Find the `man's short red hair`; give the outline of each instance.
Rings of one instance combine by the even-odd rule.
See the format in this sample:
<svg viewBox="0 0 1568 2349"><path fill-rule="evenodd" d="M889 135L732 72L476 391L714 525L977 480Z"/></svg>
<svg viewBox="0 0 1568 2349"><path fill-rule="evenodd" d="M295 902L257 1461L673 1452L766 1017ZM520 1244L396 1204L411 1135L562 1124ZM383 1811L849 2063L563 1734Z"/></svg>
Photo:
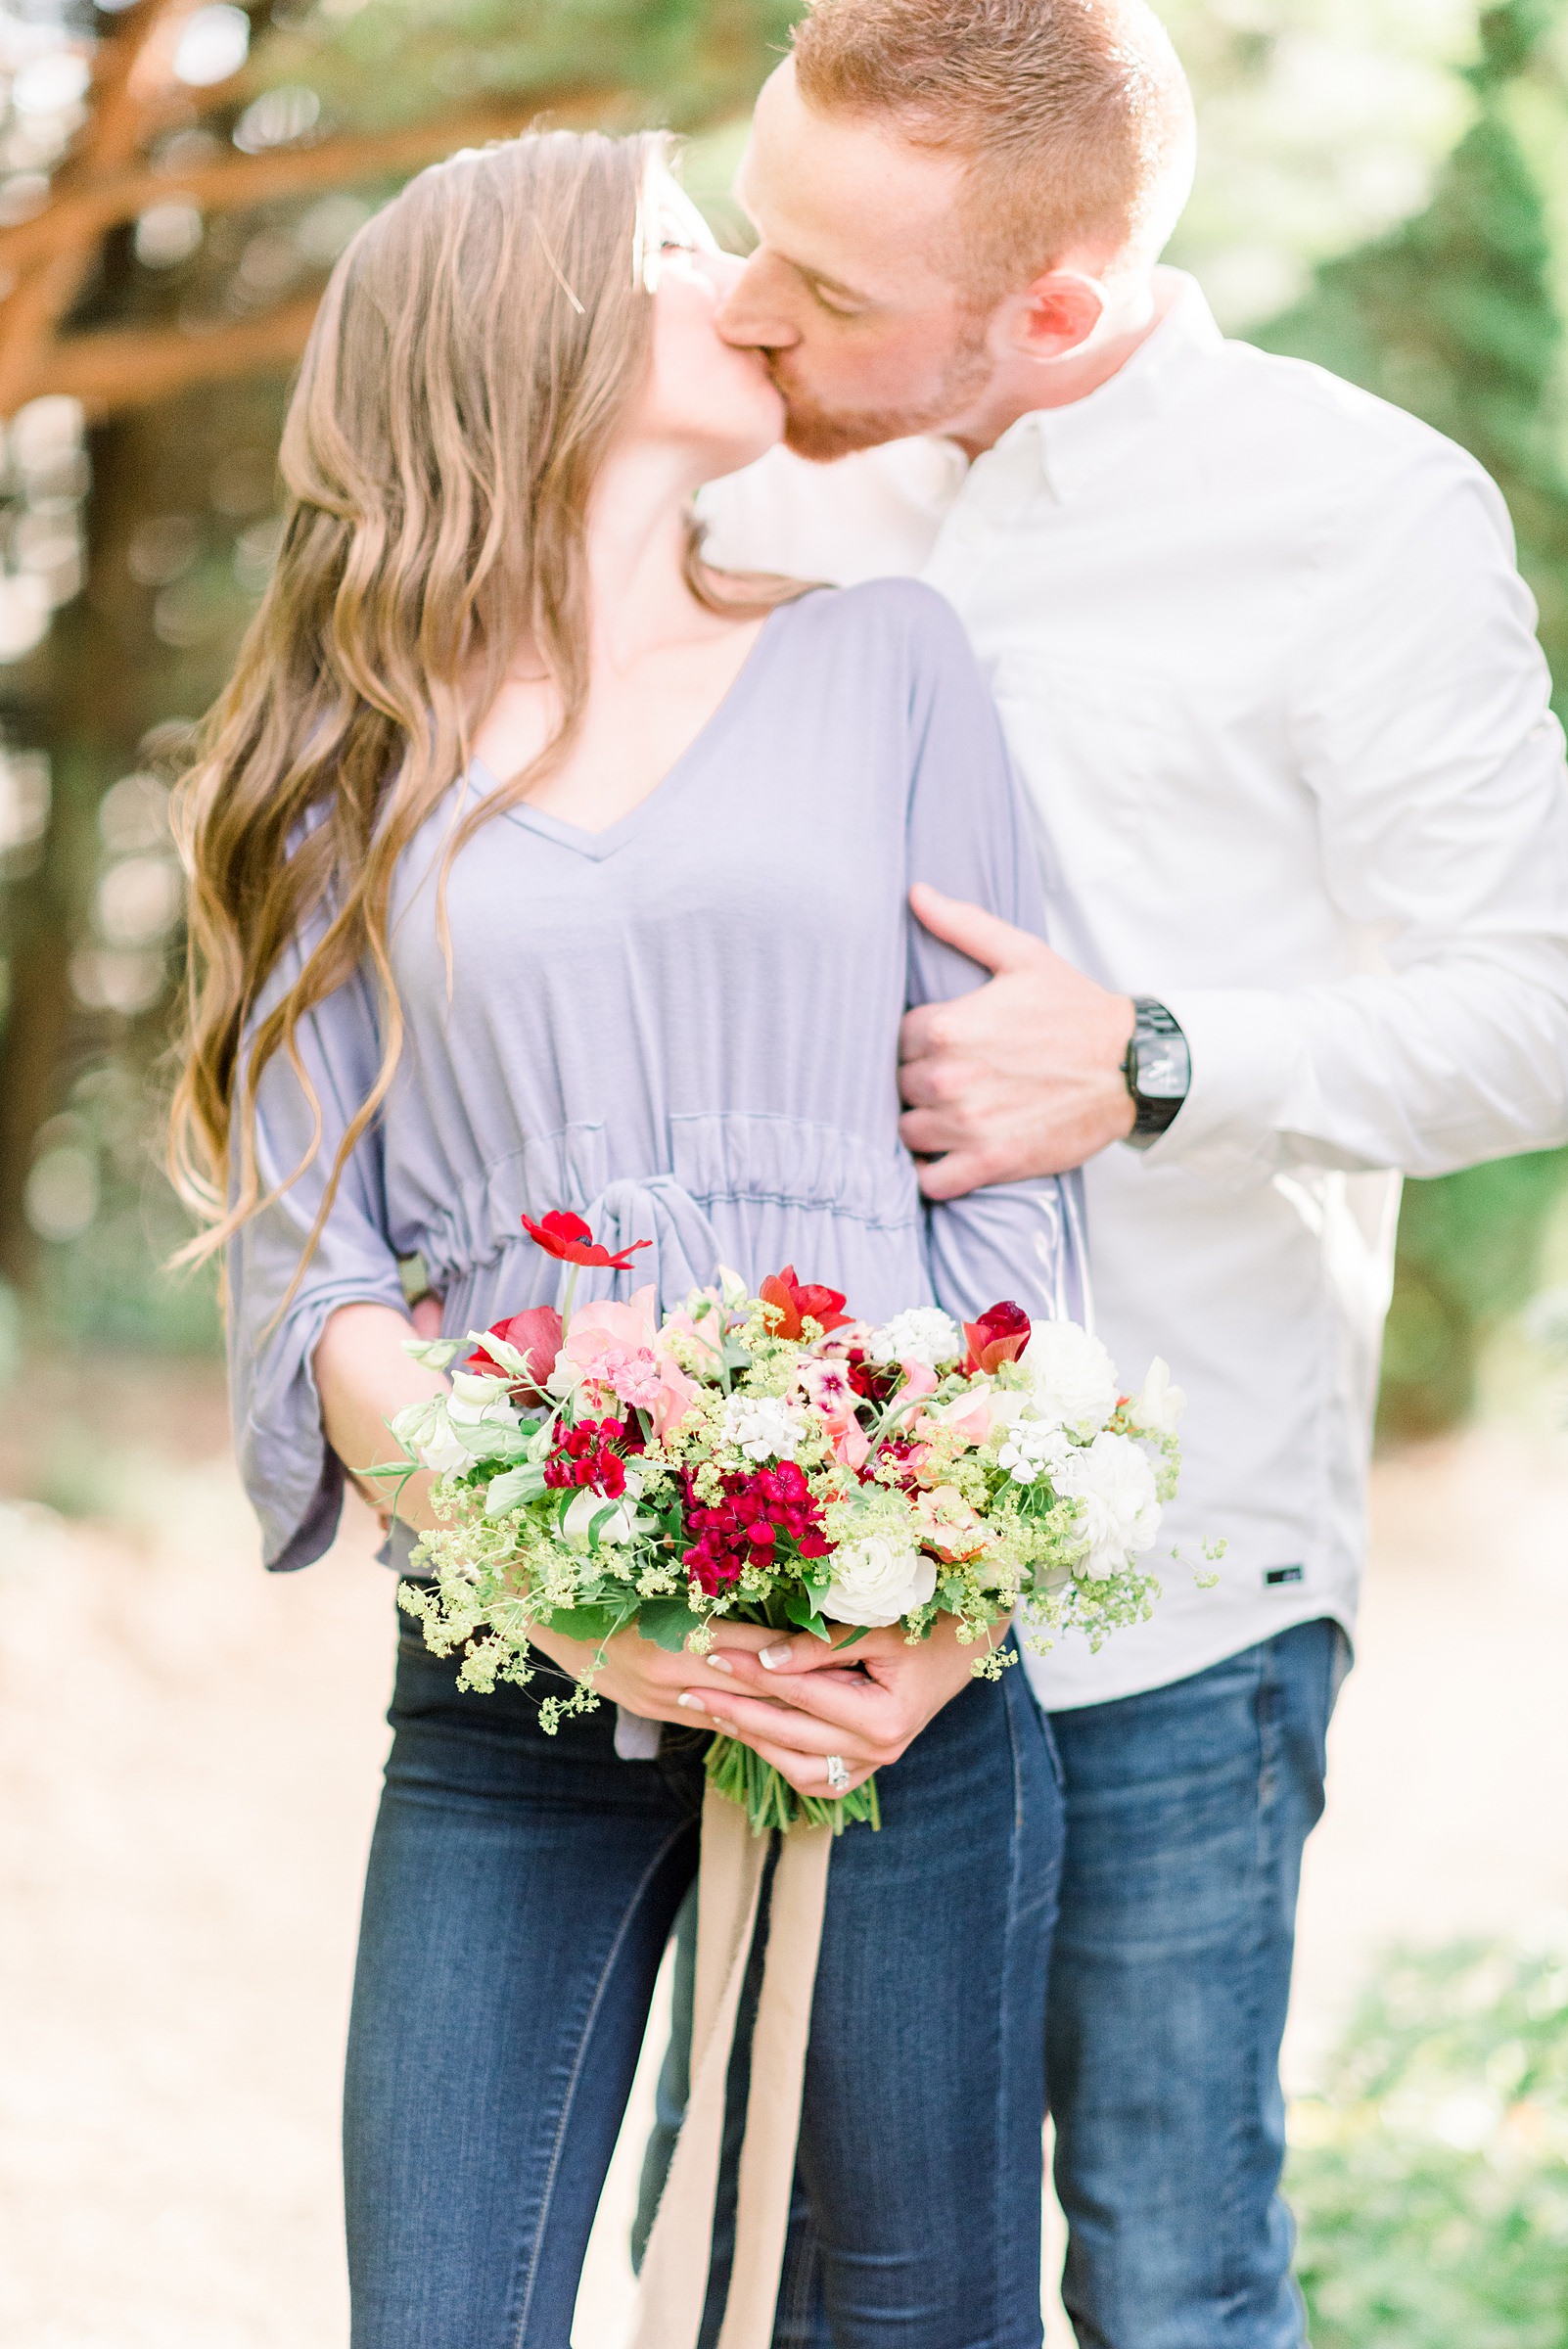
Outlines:
<svg viewBox="0 0 1568 2349"><path fill-rule="evenodd" d="M1126 252L1151 258L1170 232L1184 190L1192 113L1185 78L1165 30L1142 0L816 0L794 33L795 69L802 98L816 111L886 116L908 141L958 157L967 165L970 195L962 227L967 262L987 299L1022 287L1067 253L1088 251L1108 260Z"/></svg>

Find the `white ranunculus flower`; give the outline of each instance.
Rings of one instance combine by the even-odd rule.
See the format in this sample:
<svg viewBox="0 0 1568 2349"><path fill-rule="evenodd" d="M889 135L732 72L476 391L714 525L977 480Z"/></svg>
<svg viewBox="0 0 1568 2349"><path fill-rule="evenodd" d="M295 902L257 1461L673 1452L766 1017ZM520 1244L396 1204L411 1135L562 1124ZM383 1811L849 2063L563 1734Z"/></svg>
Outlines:
<svg viewBox="0 0 1568 2349"><path fill-rule="evenodd" d="M1185 1391L1172 1383L1169 1367L1161 1357L1153 1359L1141 1390L1130 1408L1129 1416L1135 1427L1157 1436L1176 1436L1186 1403Z"/></svg>
<svg viewBox="0 0 1568 2349"><path fill-rule="evenodd" d="M1148 1551L1157 1536L1162 1514L1157 1497L1154 1471L1146 1453L1131 1438L1103 1431L1088 1446L1072 1449L1053 1480L1058 1495L1081 1502L1080 1531L1088 1538L1088 1552L1075 1565L1075 1572L1093 1580L1106 1579L1128 1567L1134 1556Z"/></svg>
<svg viewBox="0 0 1568 2349"><path fill-rule="evenodd" d="M1030 1401L1039 1417L1084 1439L1095 1435L1112 1416L1120 1397L1115 1366L1105 1346L1075 1322L1060 1320L1037 1323L1019 1364L1030 1382Z"/></svg>
<svg viewBox="0 0 1568 2349"><path fill-rule="evenodd" d="M792 1459L807 1429L803 1412L785 1398L739 1395L731 1397L726 1404L721 1433L722 1442L735 1448L747 1458L759 1463L771 1458Z"/></svg>
<svg viewBox="0 0 1568 2349"><path fill-rule="evenodd" d="M934 1371L964 1355L966 1345L959 1327L941 1308L906 1309L870 1333L867 1352L877 1363L914 1361Z"/></svg>
<svg viewBox="0 0 1568 2349"><path fill-rule="evenodd" d="M555 1363L544 1383L545 1391L554 1401L566 1401L582 1381L584 1374L581 1366L574 1360L563 1351L558 1356Z"/></svg>
<svg viewBox="0 0 1568 2349"><path fill-rule="evenodd" d="M872 1628L888 1627L911 1611L929 1603L936 1589L937 1572L935 1561L913 1546L878 1534L841 1544L830 1555L834 1579L821 1601L821 1613L830 1620Z"/></svg>

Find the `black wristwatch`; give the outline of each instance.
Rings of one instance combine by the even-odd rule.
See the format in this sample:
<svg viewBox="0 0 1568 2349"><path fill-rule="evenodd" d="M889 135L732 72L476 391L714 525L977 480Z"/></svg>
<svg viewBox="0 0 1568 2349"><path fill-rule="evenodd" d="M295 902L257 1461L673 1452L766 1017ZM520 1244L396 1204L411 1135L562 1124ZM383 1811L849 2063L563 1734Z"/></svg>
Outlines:
<svg viewBox="0 0 1568 2349"><path fill-rule="evenodd" d="M1121 1068L1136 1111L1133 1127L1126 1138L1132 1148L1144 1151L1171 1127L1187 1095L1191 1081L1190 1054L1185 1035L1172 1013L1156 998L1134 998L1135 1027Z"/></svg>

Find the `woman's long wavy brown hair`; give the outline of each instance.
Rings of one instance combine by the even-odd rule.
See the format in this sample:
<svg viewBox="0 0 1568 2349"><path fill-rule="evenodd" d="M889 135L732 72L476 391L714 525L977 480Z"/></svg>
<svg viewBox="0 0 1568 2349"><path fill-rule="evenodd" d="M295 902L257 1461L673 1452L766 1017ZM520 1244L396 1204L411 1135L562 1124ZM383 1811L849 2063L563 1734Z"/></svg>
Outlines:
<svg viewBox="0 0 1568 2349"><path fill-rule="evenodd" d="M190 895L186 1027L173 1105L170 1161L176 1187L208 1226L181 1253L188 1261L213 1252L264 1202L254 1132L256 1079L281 1050L313 1099L296 1041L300 1022L358 969L370 972L384 1006L382 1066L340 1145L303 1261L309 1258L347 1158L381 1109L400 1055L404 1030L388 950L388 908L396 861L468 760L469 733L493 700L517 645L526 639L557 688L560 721L541 758L453 823L447 863L480 825L560 763L580 726L589 685L586 523L593 483L650 365L652 309L646 244L667 150L664 138L547 132L460 155L421 174L360 231L334 270L310 338L282 438L285 524L276 571L176 802ZM795 586L723 581L705 568L693 536L687 579L702 602L727 610L763 610ZM319 1112L310 1151L277 1187L296 1181L322 1146ZM300 964L286 986L268 988L292 948Z"/></svg>

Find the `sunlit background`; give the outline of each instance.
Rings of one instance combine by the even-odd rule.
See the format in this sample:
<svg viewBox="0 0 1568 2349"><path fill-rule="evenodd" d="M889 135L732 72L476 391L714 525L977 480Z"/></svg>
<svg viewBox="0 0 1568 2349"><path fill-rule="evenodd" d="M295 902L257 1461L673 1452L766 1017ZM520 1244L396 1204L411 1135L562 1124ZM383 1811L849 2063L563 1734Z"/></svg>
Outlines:
<svg viewBox="0 0 1568 2349"><path fill-rule="evenodd" d="M362 1517L303 1581L266 1585L227 1459L213 1290L159 1269L187 1228L159 1170L158 1109L179 963L181 889L167 828L167 784L262 592L278 537L274 450L289 378L326 271L360 222L424 161L534 118L621 127L668 119L689 135L686 179L727 238L745 240L727 190L751 96L787 33L788 0L322 0L255 6L21 0L0 15L0 2339L25 2349L325 2349L344 2340L333 2110L357 1889L382 1749L392 1602ZM1303 2273L1320 2349L1568 2349L1568 1765L1560 1732L1568 1496L1568 1152L1407 1187L1384 1383L1374 1567L1360 1660L1336 1723L1335 1793L1309 1870L1290 2070ZM1204 164L1173 257L1196 271L1228 330L1326 364L1413 410L1477 452L1508 495L1548 655L1568 696L1568 0L1167 0L1165 11L1200 96ZM616 2349L626 2292L617 2174L578 2321L581 2349Z"/></svg>

